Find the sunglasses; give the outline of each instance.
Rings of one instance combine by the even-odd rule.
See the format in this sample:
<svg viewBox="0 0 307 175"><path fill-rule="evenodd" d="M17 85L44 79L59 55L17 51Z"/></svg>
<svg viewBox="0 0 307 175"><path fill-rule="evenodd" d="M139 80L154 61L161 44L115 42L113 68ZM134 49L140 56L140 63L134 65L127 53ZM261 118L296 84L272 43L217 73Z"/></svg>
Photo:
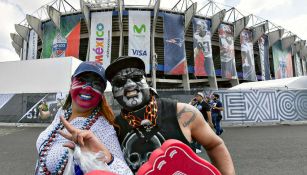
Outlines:
<svg viewBox="0 0 307 175"><path fill-rule="evenodd" d="M124 76L118 76L114 77L111 83L113 87L114 86L121 87L125 85L126 84L128 79L132 80L134 82L140 82L143 78L143 74L139 73L141 74L136 74Z"/></svg>
<svg viewBox="0 0 307 175"><path fill-rule="evenodd" d="M100 81L102 80L90 78L89 77L85 77L79 76L81 77L77 77L76 80L83 84L91 86L92 88L97 90L101 92L103 92L104 86L104 84Z"/></svg>

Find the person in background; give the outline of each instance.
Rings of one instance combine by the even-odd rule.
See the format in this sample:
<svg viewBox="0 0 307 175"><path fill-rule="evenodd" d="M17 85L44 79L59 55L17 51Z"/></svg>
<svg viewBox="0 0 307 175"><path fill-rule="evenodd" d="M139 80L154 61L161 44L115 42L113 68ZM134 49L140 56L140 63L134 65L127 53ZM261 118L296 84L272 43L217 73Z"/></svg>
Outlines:
<svg viewBox="0 0 307 175"><path fill-rule="evenodd" d="M223 132L223 130L221 126L220 122L222 118L222 114L221 114L224 109L222 103L219 99L219 95L215 93L213 94L212 107L211 111L212 115L213 123L216 130L216 134L219 135L221 135Z"/></svg>
<svg viewBox="0 0 307 175"><path fill-rule="evenodd" d="M39 103L41 104L38 106L38 115L41 120L45 120L49 118L51 114L49 110L49 108L45 100L43 100Z"/></svg>
<svg viewBox="0 0 307 175"><path fill-rule="evenodd" d="M105 71L101 64L94 62L83 62L78 66L73 75L69 94L62 108L59 109L53 121L39 136L36 143L36 146L39 156L38 162L36 170L36 174L43 175L60 175L64 173L68 160L68 147L73 149L76 144L80 145L81 151L89 151L93 153L101 153L103 158L102 160L96 160L105 162L110 170L115 173L122 174L133 174L125 162L114 128L114 115L103 94L108 82L105 77ZM90 141L93 141L97 146L91 146L82 143L87 143L87 138L80 140L84 134L91 131L96 137ZM75 170L79 170L85 174L78 164L74 164ZM70 126L69 130L63 130L63 123Z"/></svg>
<svg viewBox="0 0 307 175"><path fill-rule="evenodd" d="M202 92L198 92L195 96L191 101L189 104L190 104L198 109L202 114L204 118L207 122L209 125L209 126L213 128L213 124L211 115L211 111L210 108L211 108L208 101L207 102L207 97L205 98L203 93Z"/></svg>
<svg viewBox="0 0 307 175"><path fill-rule="evenodd" d="M202 114L204 118L211 128L213 128L212 118L211 115L210 106L204 99L204 94L202 92L198 92L195 96L191 101L189 104L190 104L198 109ZM196 149L196 153L201 153L201 144L195 141L194 144L194 145Z"/></svg>

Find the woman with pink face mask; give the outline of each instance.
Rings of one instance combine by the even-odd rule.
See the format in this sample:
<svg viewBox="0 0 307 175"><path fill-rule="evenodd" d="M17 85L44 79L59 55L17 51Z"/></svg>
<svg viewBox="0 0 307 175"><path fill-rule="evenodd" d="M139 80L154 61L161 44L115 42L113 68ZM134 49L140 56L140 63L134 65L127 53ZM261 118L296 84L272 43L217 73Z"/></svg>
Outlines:
<svg viewBox="0 0 307 175"><path fill-rule="evenodd" d="M120 147L114 128L114 115L103 94L108 82L105 77L105 69L99 64L95 62L82 62L72 76L72 81L69 93L65 103L62 108L60 108L53 121L39 136L36 143L36 147L39 155L36 171L36 174L43 175L55 175L60 175L64 173L68 163L69 153L68 148L74 148L76 143L80 147L83 152L86 151L91 150L93 154L101 154L101 159L96 161L103 161L110 171L119 174L132 174L129 168L125 162ZM99 147L95 148L90 148L80 139L84 133L88 132L90 129L98 138L94 141L101 143ZM74 174L85 174L85 173L81 166L76 163L73 169ZM71 124L74 128L74 130L65 129L62 120Z"/></svg>

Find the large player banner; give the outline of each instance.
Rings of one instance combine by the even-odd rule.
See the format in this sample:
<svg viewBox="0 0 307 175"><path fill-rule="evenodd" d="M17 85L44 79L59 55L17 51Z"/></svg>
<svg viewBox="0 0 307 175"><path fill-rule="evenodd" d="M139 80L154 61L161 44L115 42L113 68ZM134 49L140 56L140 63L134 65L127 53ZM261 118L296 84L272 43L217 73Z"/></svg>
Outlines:
<svg viewBox="0 0 307 175"><path fill-rule="evenodd" d="M185 51L184 34L183 15L170 14L164 13L164 65L165 63L164 70L165 74L177 75L181 75L186 73L186 55Z"/></svg>
<svg viewBox="0 0 307 175"><path fill-rule="evenodd" d="M52 21L47 22L43 24L43 45L42 58L50 58L63 57L72 56L78 58L79 58L80 33L81 26L80 25L81 17L81 13L80 15L76 15L64 16L61 17L61 24L60 29L57 29Z"/></svg>
<svg viewBox="0 0 307 175"><path fill-rule="evenodd" d="M235 60L234 44L233 33L233 26L226 24L220 24L218 29L219 39L220 50L221 68L221 72L222 78L232 79L236 79L237 77L236 67Z"/></svg>
<svg viewBox="0 0 307 175"><path fill-rule="evenodd" d="M135 56L140 58L144 61L145 65L146 73L150 73L150 27L151 29L150 20L150 11L129 11L129 48L128 55L131 56Z"/></svg>
<svg viewBox="0 0 307 175"><path fill-rule="evenodd" d="M240 36L241 50L242 63L243 77L244 80L255 81L257 81L256 73L255 69L255 65L253 48L252 37L252 32L249 30L245 29L241 32Z"/></svg>
<svg viewBox="0 0 307 175"><path fill-rule="evenodd" d="M38 37L37 33L33 30L31 30L29 35L28 46L28 51L27 55L28 53L27 59L30 60L37 59L37 51Z"/></svg>
<svg viewBox="0 0 307 175"><path fill-rule="evenodd" d="M281 41L282 40L278 40L272 47L274 64L275 78L276 79L293 77L292 59L291 52L291 47L287 48L289 49L282 50Z"/></svg>
<svg viewBox="0 0 307 175"><path fill-rule="evenodd" d="M263 35L259 38L258 42L259 52L261 68L262 76L261 76L263 81L271 79L270 76L270 71L269 54L269 42L268 37L267 35Z"/></svg>
<svg viewBox="0 0 307 175"><path fill-rule="evenodd" d="M211 29L210 31L211 21L209 20L200 19L196 18L193 18L193 38L194 58L194 74L197 76L215 76L214 67L212 56L211 37Z"/></svg>
<svg viewBox="0 0 307 175"><path fill-rule="evenodd" d="M89 60L98 62L102 64L105 69L110 64L111 58L111 53L112 31L112 11L108 11L110 12L97 12L91 13L91 26L90 45L90 49Z"/></svg>
<svg viewBox="0 0 307 175"><path fill-rule="evenodd" d="M303 76L302 67L299 55L298 54L297 52L295 55L295 68L296 76Z"/></svg>

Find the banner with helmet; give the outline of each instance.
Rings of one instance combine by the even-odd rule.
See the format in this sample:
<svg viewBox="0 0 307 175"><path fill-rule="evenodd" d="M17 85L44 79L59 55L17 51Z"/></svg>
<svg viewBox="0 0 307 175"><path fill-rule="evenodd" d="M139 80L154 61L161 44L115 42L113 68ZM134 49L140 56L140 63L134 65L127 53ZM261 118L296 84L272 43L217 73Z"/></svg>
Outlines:
<svg viewBox="0 0 307 175"><path fill-rule="evenodd" d="M37 33L32 29L29 34L28 47L27 59L30 60L37 59L37 51L38 37Z"/></svg>
<svg viewBox="0 0 307 175"><path fill-rule="evenodd" d="M259 53L260 58L261 70L262 75L261 76L263 81L265 80L269 80L271 79L270 72L269 52L269 41L268 36L264 34L264 35L261 36L258 41Z"/></svg>
<svg viewBox="0 0 307 175"><path fill-rule="evenodd" d="M299 60L301 60L298 53L296 53L295 56L295 68L296 76L303 76L302 67L301 61Z"/></svg>
<svg viewBox="0 0 307 175"><path fill-rule="evenodd" d="M252 31L245 29L240 33L241 52L242 62L243 79L246 80L253 81L257 81L257 78L255 68L254 53L253 48L252 35Z"/></svg>
<svg viewBox="0 0 307 175"><path fill-rule="evenodd" d="M42 49L43 47L42 54L42 58L50 58L63 57L72 56L78 58L79 58L80 33L81 27L80 23L82 16L81 14L76 14L78 15L73 15L61 16L60 22L61 24L60 29L57 29L53 22L51 21L45 22L43 25L43 38Z"/></svg>
<svg viewBox="0 0 307 175"><path fill-rule="evenodd" d="M112 32L112 11L107 11L109 12L95 12L91 13L91 25L90 40L90 44L89 49L90 47L89 56L89 61L93 61L98 62L102 64L104 68L108 67L109 64L110 66L111 56Z"/></svg>
<svg viewBox="0 0 307 175"><path fill-rule="evenodd" d="M140 58L144 61L145 65L145 70L148 75L150 72L150 33L151 23L150 25L151 17L151 12L149 11L129 11L129 42L128 55L131 56L135 56Z"/></svg>
<svg viewBox="0 0 307 175"><path fill-rule="evenodd" d="M222 78L233 79L237 79L237 75L235 59L234 45L233 32L233 27L232 25L221 23L223 24L220 24L218 29L219 39L220 50L221 68L221 74Z"/></svg>
<svg viewBox="0 0 307 175"><path fill-rule="evenodd" d="M185 46L184 33L184 25L183 21L184 19L182 15L163 13L164 23L163 22L164 28L164 72L165 74L174 75L179 75L186 74L187 67L186 58Z"/></svg>
<svg viewBox="0 0 307 175"><path fill-rule="evenodd" d="M291 47L288 48L284 50L282 49L281 40L278 40L272 47L273 57L274 69L275 75L275 79L277 79L293 77L292 58L291 51Z"/></svg>
<svg viewBox="0 0 307 175"><path fill-rule="evenodd" d="M194 59L194 72L195 76L215 76L215 71L212 56L211 35L211 29L210 31L211 25L211 21L209 20L201 19L197 18L193 18L193 39Z"/></svg>

